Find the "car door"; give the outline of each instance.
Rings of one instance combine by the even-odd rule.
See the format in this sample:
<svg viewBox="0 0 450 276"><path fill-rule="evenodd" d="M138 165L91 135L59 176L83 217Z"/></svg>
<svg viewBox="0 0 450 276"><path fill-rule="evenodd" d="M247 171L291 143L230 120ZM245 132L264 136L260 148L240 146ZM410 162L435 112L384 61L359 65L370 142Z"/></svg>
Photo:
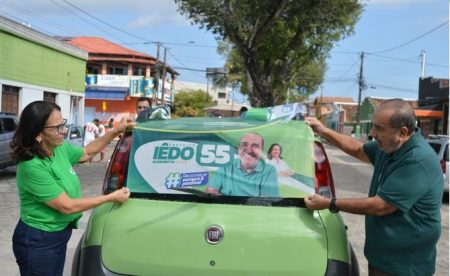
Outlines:
<svg viewBox="0 0 450 276"><path fill-rule="evenodd" d="M10 143L13 137L15 129L17 128L17 121L12 117L3 117L5 118L0 118L0 164L2 167L6 166L11 163L12 163Z"/></svg>
<svg viewBox="0 0 450 276"><path fill-rule="evenodd" d="M6 163L9 159L8 153L10 148L9 145L8 133L4 131L3 124L3 118L0 118L0 164Z"/></svg>

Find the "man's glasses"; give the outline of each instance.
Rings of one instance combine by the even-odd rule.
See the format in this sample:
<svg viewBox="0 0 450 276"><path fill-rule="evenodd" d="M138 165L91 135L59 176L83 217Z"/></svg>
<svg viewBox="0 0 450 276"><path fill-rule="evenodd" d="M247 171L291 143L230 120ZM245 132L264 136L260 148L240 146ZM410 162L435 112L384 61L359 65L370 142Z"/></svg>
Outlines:
<svg viewBox="0 0 450 276"><path fill-rule="evenodd" d="M61 133L65 131L66 129L66 127L67 119L63 119L63 123L55 126L45 126L42 128L53 128L57 130L57 133Z"/></svg>
<svg viewBox="0 0 450 276"><path fill-rule="evenodd" d="M141 110L139 109L145 109L149 107L147 106L137 106L137 109Z"/></svg>

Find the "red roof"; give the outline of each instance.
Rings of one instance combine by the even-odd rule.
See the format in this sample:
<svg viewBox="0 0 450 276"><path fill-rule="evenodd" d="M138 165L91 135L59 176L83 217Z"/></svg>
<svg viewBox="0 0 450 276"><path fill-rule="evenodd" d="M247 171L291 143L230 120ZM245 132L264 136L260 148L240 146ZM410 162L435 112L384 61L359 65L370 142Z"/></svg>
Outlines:
<svg viewBox="0 0 450 276"><path fill-rule="evenodd" d="M89 52L90 55L95 54L124 55L145 58L152 59L156 59L149 55L132 50L113 43L109 41L102 38L96 37L75 37L67 41L67 43Z"/></svg>

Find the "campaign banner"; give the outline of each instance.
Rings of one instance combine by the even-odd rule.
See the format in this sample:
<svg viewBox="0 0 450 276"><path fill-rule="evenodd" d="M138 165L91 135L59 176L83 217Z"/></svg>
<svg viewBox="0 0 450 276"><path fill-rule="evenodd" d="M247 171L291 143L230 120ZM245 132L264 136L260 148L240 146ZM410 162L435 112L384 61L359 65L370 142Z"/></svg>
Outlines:
<svg viewBox="0 0 450 276"><path fill-rule="evenodd" d="M275 197L303 197L314 192L314 137L310 128L303 122L296 121L284 122L280 121L268 123L254 122L250 123L243 120L226 119L222 120L203 118L192 118L161 121L150 121L137 125L133 130L127 184L131 191L137 193L161 193L165 194L184 193L188 190L232 196Z"/></svg>

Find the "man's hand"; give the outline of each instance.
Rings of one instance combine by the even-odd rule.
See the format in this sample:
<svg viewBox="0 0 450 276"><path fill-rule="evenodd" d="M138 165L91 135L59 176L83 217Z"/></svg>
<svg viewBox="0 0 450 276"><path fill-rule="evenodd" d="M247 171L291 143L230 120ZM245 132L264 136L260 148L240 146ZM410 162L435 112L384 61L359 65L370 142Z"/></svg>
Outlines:
<svg viewBox="0 0 450 276"><path fill-rule="evenodd" d="M311 210L320 210L329 208L330 203L331 199L329 198L324 197L318 194L314 194L312 195L308 195L310 196L304 198L304 201L307 208Z"/></svg>
<svg viewBox="0 0 450 276"><path fill-rule="evenodd" d="M326 127L317 119L313 117L305 117L305 122L312 128L314 132L321 136L321 135L326 129Z"/></svg>
<svg viewBox="0 0 450 276"><path fill-rule="evenodd" d="M121 122L120 120L119 124L117 128L117 131L120 133L124 132L125 130L133 128L136 124L136 123L132 117L122 117Z"/></svg>

